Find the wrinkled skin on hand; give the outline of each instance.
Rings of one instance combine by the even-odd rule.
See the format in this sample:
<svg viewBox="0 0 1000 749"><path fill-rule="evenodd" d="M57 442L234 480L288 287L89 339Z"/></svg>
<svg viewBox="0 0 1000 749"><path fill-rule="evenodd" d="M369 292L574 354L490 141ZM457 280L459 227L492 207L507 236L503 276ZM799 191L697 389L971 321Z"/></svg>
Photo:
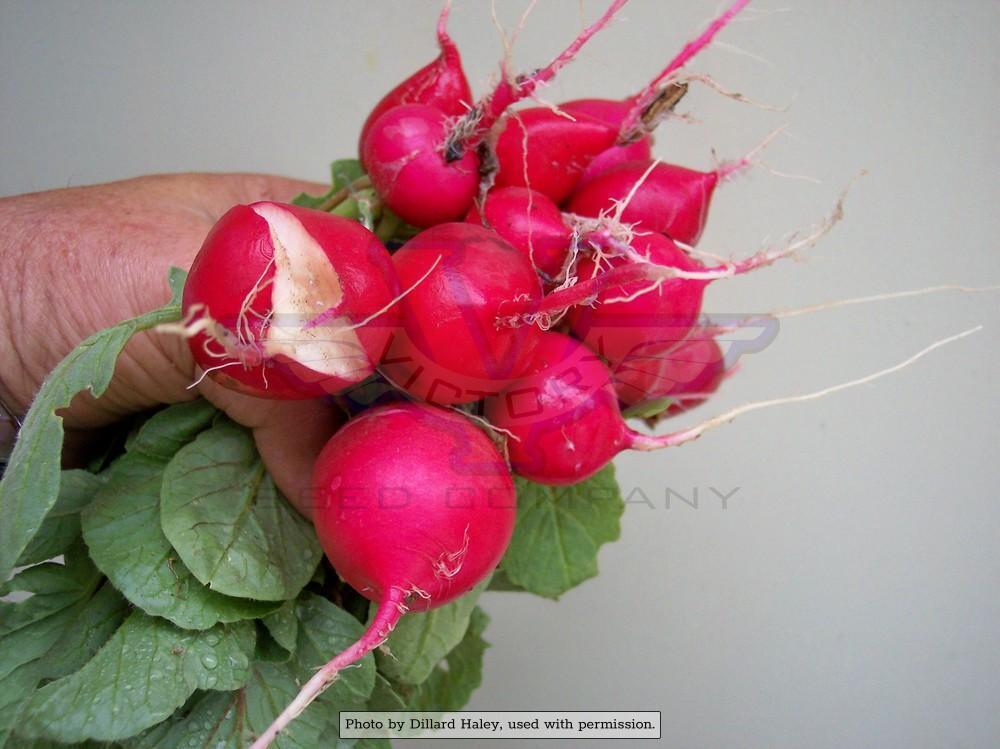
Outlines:
<svg viewBox="0 0 1000 749"><path fill-rule="evenodd" d="M0 398L22 415L47 374L69 352L92 333L165 304L170 296L166 280L170 266L189 267L211 225L232 205L260 200L288 201L300 191L323 192L324 186L279 177L239 174L182 174L150 176L99 185L50 191L0 199L0 291ZM107 393L96 400L87 393L78 395L63 415L67 433L65 459L70 466L86 456L88 444L101 441L96 431L132 414L161 405L186 401L202 395L236 421L252 429L260 454L281 490L305 515L311 515L309 482L315 457L341 421L338 410L324 401L270 402L229 391L206 379L195 389L188 387L199 376L184 339L150 330L135 337L125 348Z"/></svg>

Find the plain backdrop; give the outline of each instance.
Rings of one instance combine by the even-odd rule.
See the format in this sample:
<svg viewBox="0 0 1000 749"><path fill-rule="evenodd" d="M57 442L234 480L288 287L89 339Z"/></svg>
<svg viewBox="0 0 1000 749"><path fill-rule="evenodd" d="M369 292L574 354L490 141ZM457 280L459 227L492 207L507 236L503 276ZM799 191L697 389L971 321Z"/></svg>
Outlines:
<svg viewBox="0 0 1000 749"><path fill-rule="evenodd" d="M772 346L751 356L715 401L684 419L690 422L740 402L816 389L893 364L936 339L983 322L985 330L886 380L818 402L753 414L674 452L621 457L618 476L630 499L620 540L600 552L601 575L554 602L517 594L489 594L483 601L492 618L484 681L472 709L661 709L665 747L995 747L1000 741L1000 405L998 401L1000 306L997 295L938 295L827 312L787 321ZM719 190L702 247L720 254L745 253L821 218L856 173L869 171L848 196L846 220L820 245L795 262L712 287L706 307L715 312L752 312L948 282L1000 283L997 163L1000 4L993 2L759 0L691 68L760 102L789 108L779 113L735 102L697 85L680 107L693 121L669 121L658 133L657 155L700 168L748 150L779 124L789 125L765 155L774 170L816 178L819 183L780 177L761 168ZM357 128L380 94L434 55L435 2L5 2L0 2L0 195L77 185L160 171L260 170L323 180L331 158L354 156ZM711 0L635 1L543 95L553 101L580 96L620 96L636 88L718 9ZM545 61L603 8L602 3L542 0L513 48L516 66L524 71ZM486 1L457 0L451 26L479 92L494 74L501 47ZM498 2L500 22L511 29L525 2ZM711 489L733 495L724 510Z"/></svg>

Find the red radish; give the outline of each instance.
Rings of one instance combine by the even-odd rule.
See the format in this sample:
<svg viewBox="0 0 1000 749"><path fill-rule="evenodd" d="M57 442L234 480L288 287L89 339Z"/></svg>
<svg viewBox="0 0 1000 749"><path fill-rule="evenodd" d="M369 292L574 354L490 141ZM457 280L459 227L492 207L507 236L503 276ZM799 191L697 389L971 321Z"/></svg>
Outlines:
<svg viewBox="0 0 1000 749"><path fill-rule="evenodd" d="M725 356L716 339L699 333L697 329L687 339L668 351L655 355L626 358L614 368L614 385L620 401L629 406L660 399L670 399L667 414L674 414L689 410L704 402L720 385L727 375Z"/></svg>
<svg viewBox="0 0 1000 749"><path fill-rule="evenodd" d="M508 435L508 456L514 472L538 483L557 485L573 484L592 476L621 451L631 449L647 451L678 446L696 439L709 430L727 423L742 414L776 405L807 401L869 382L902 369L935 349L978 331L981 326L934 343L899 364L861 378L803 395L745 404L689 428L662 435L647 435L629 428L622 418L609 371L599 358L577 341L558 333L546 333L539 345L536 363L529 375L500 396L487 399L485 414L494 426Z"/></svg>
<svg viewBox="0 0 1000 749"><path fill-rule="evenodd" d="M576 273L538 303L528 299L513 299L503 307L502 323L509 326L529 324L547 328L558 317L571 310L570 320L574 333L615 366L628 357L657 355L669 350L688 336L700 307L704 286L713 281L747 273L813 246L842 218L846 191L838 200L831 214L805 234L795 236L784 245L766 248L744 259L704 268L666 237L658 234L634 234L631 244L623 238L630 234L612 221L581 219L577 223L578 244L593 253L578 262Z"/></svg>
<svg viewBox="0 0 1000 749"><path fill-rule="evenodd" d="M360 131L359 151L374 122L384 113L393 107L405 104L422 104L434 107L446 115L456 117L464 114L473 102L471 90L462 66L459 50L447 32L446 26L451 3L446 3L440 15L437 28L437 37L440 50L439 56L404 80L385 95L375 106L366 119Z"/></svg>
<svg viewBox="0 0 1000 749"><path fill-rule="evenodd" d="M257 396L282 399L303 398L338 392L372 374L398 316L391 304L400 290L389 254L373 234L356 222L315 210L269 201L231 208L210 231L188 274L183 301L190 344L196 363L215 380L229 388ZM326 323L310 326L312 318L325 310Z"/></svg>
<svg viewBox="0 0 1000 749"><path fill-rule="evenodd" d="M644 293L651 286L650 281L644 279L605 287L595 297L596 306L578 306L571 310L569 316L571 328L577 337L614 365L631 358L657 356L675 346L687 337L699 317L704 290L710 281L684 278L672 278L664 281L656 288ZM656 265L696 272L705 269L669 239L660 234L636 235L632 243L632 249ZM580 281L596 277L600 272L593 259L586 257L578 263L577 274ZM617 256L606 261L613 268L621 267L631 262Z"/></svg>
<svg viewBox="0 0 1000 749"><path fill-rule="evenodd" d="M494 146L497 169L494 184L498 186L525 186L544 194L556 203L561 203L569 196L589 163L599 154L614 146L618 133L617 129L591 119L572 120L543 107L520 110L506 117L503 129Z"/></svg>
<svg viewBox="0 0 1000 749"><path fill-rule="evenodd" d="M637 131L641 132L645 129L642 121L661 96L666 85L678 70L683 67L702 50L709 45L717 34L731 22L733 18L749 4L749 0L735 0L719 17L718 15L699 36L687 43L673 60L639 92L630 98L631 110L623 120L621 127L621 142L629 142Z"/></svg>
<svg viewBox="0 0 1000 749"><path fill-rule="evenodd" d="M544 107L528 108L509 114L493 148L498 167L493 181L496 186L527 186L544 194L556 203L561 203L582 183L619 162L651 158L652 138L646 134L634 142L623 145L617 144L621 124L630 111L629 100L582 99L561 104L555 109Z"/></svg>
<svg viewBox="0 0 1000 749"><path fill-rule="evenodd" d="M615 216L621 223L634 224L638 230L663 233L675 240L690 245L696 244L704 228L712 196L718 183L742 165L725 166L711 172L701 172L670 164L647 161L637 161L621 164L604 172L583 185L572 197L567 207L569 212L588 217L597 217L615 211L618 206L625 205Z"/></svg>
<svg viewBox="0 0 1000 749"><path fill-rule="evenodd" d="M332 438L318 458L314 476L317 504L314 523L324 550L340 576L365 597L380 604L390 598L405 600L410 610L423 610L445 604L470 590L497 566L512 532L516 505L510 473L489 436L462 414L414 402L401 402L370 409L351 421Z"/></svg>
<svg viewBox="0 0 1000 749"><path fill-rule="evenodd" d="M476 151L492 125L510 105L532 93L538 86L550 80L609 19L626 1L615 0L600 20L583 31L567 49L546 66L530 75L511 80L504 66L502 81L485 101L478 104L464 117L456 122L438 107L422 104L407 104L389 108L373 121L361 144L361 155L378 195L392 211L409 223L422 228L462 219L471 207L478 188L480 161Z"/></svg>
<svg viewBox="0 0 1000 749"><path fill-rule="evenodd" d="M515 473L539 483L562 485L582 481L595 473L627 446L628 429L621 416L610 372L600 358L581 343L561 333L547 332L541 336L530 371L501 395L486 399L484 416L500 431L508 434L508 458Z"/></svg>
<svg viewBox="0 0 1000 749"><path fill-rule="evenodd" d="M467 213L477 193L479 184L479 158L473 150L467 150L457 159L449 160L444 153L445 141L450 131L451 119L436 107L419 104L394 106L375 120L362 144L361 153L376 191L389 208L407 222L418 227L427 227L446 222L459 220Z"/></svg>
<svg viewBox="0 0 1000 749"><path fill-rule="evenodd" d="M400 300L401 324L383 361L381 371L397 385L423 400L444 405L473 402L500 390L525 371L540 332L530 326L506 327L497 325L506 300L521 299L530 306L538 305L542 294L541 282L527 257L491 230L465 222L438 225L415 236L392 256L402 287L413 290Z"/></svg>
<svg viewBox="0 0 1000 749"><path fill-rule="evenodd" d="M738 348L724 354L718 342L719 337L750 328L762 331L750 350L757 351L772 340L777 331L777 320L845 306L905 298L946 291L979 293L999 290L997 286L975 287L950 284L912 290L893 292L839 300L792 309L777 310L763 315L703 321L677 346L660 354L627 358L614 368L614 381L619 400L628 407L663 398L673 401L665 413L671 415L689 410L705 402L737 368L729 360L731 355L739 352Z"/></svg>
<svg viewBox="0 0 1000 749"><path fill-rule="evenodd" d="M532 74L513 77L508 69L506 59L501 64L501 81L487 97L476 105L457 128L453 146L458 149L476 148L485 140L501 117L516 103L533 95L539 87L551 81L562 68L574 59L585 44L599 31L607 25L618 11L626 4L627 0L613 0L603 15L579 34L574 41L547 65L536 70Z"/></svg>
<svg viewBox="0 0 1000 749"><path fill-rule="evenodd" d="M652 136L647 135L630 144L614 145L594 157L580 175L574 189L580 188L605 172L621 164L632 161L652 159Z"/></svg>
<svg viewBox="0 0 1000 749"><path fill-rule="evenodd" d="M338 574L359 593L378 604L378 612L359 641L324 665L302 688L297 697L253 745L253 749L264 748L337 677L338 672L354 663L385 641L402 616L409 610L421 611L441 606L466 593L490 574L505 552L514 527L516 508L514 485L505 462L489 437L461 414L414 403L396 403L372 409L355 418L335 434L319 456L313 478L317 503L314 521L321 544Z"/></svg>
<svg viewBox="0 0 1000 749"><path fill-rule="evenodd" d="M549 281L560 275L573 237L573 232L564 221L558 206L543 194L524 187L508 187L491 190L487 195L481 210L474 205L466 217L467 222L483 225L493 229L530 259L534 267Z"/></svg>
<svg viewBox="0 0 1000 749"><path fill-rule="evenodd" d="M712 197L717 185L755 164L760 153L785 128L778 128L742 158L721 164L712 172L702 172L653 160L622 162L580 183L567 206L569 212L593 218L611 215L619 222L637 225L638 230L660 232L683 244L696 245L703 231Z"/></svg>
<svg viewBox="0 0 1000 749"><path fill-rule="evenodd" d="M650 132L663 112L672 109L687 89L681 85L670 85L671 76L712 41L714 37L750 0L737 0L723 14L713 21L699 37L686 45L678 55L639 92L620 101L601 99L582 99L559 104L555 108L539 107L510 113L495 144L497 168L495 185L527 186L544 193L557 203L562 203L579 184L590 180L611 166L631 159L651 159L651 141Z"/></svg>

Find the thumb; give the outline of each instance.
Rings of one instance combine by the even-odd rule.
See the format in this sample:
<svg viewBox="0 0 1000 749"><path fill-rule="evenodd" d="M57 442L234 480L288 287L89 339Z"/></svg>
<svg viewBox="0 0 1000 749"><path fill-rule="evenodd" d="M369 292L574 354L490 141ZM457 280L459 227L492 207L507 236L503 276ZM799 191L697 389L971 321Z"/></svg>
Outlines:
<svg viewBox="0 0 1000 749"><path fill-rule="evenodd" d="M300 193L323 194L329 189L329 185L281 176L244 173L195 173L164 178L172 181L188 202L202 212L209 223L213 223L234 205L266 200L289 202Z"/></svg>

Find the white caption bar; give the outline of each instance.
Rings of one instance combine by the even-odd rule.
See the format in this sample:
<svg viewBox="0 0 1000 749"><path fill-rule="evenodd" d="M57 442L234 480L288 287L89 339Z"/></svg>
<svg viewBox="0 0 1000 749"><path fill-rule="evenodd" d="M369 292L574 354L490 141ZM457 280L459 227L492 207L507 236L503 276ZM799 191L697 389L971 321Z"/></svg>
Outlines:
<svg viewBox="0 0 1000 749"><path fill-rule="evenodd" d="M660 713L656 711L469 711L451 712L413 711L342 711L340 715L340 737L345 738L388 738L433 739L466 738L499 739L549 738L556 739L660 739Z"/></svg>

